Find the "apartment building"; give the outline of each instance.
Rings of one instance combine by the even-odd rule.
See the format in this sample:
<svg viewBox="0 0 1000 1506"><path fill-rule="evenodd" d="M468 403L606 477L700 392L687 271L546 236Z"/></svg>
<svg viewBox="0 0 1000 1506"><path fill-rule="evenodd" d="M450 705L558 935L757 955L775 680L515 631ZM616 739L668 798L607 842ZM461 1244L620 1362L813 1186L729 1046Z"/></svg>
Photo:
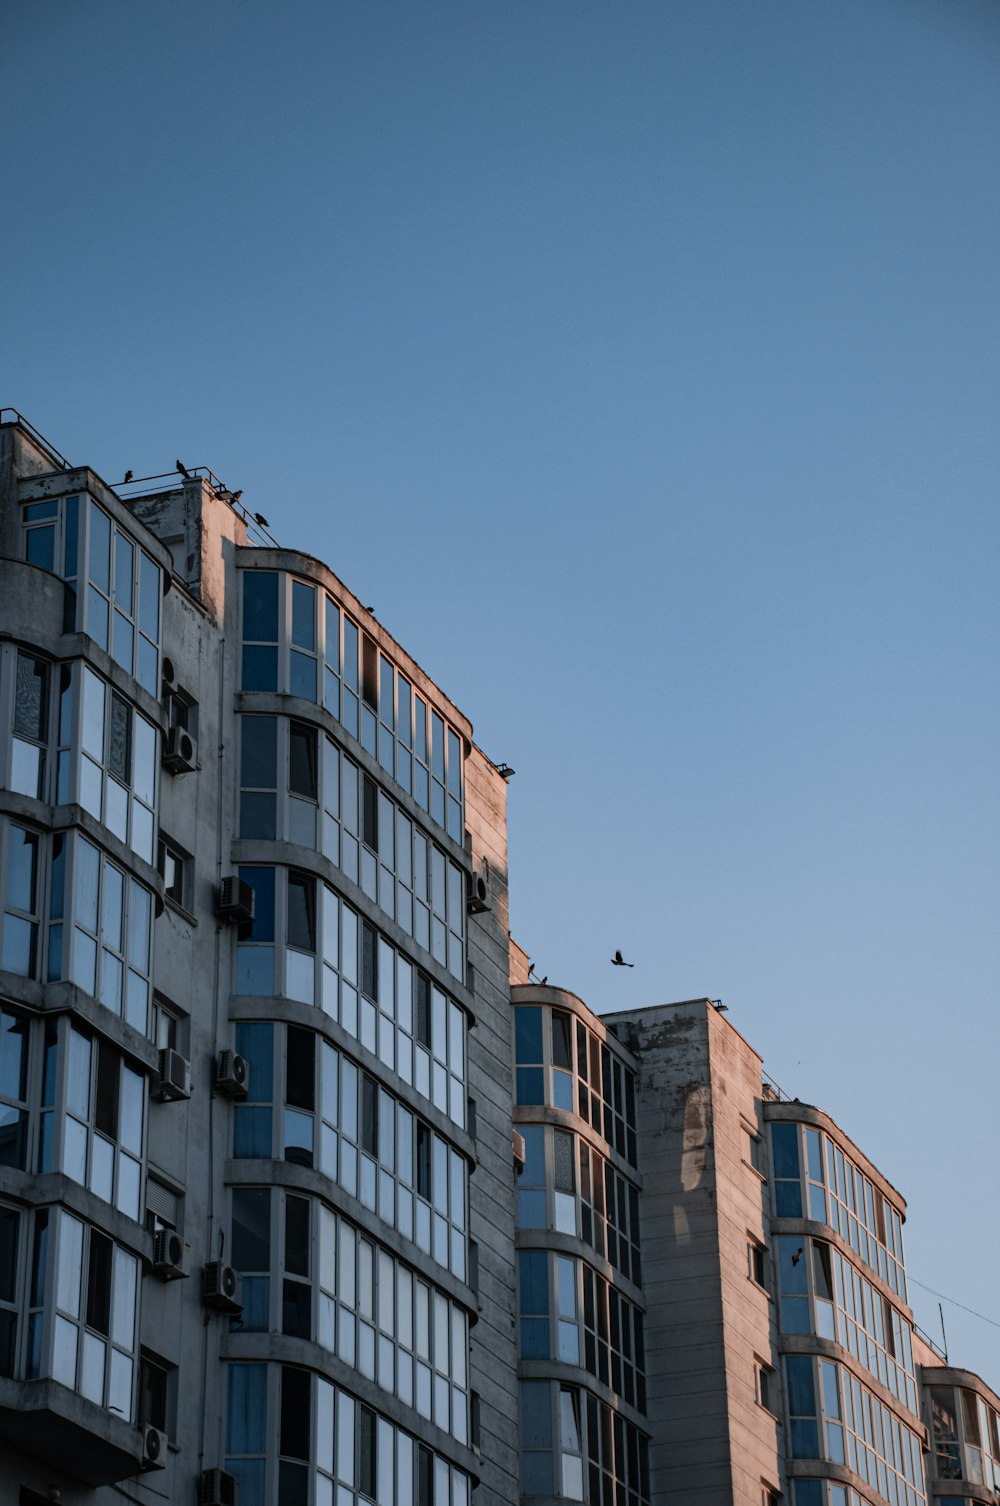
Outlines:
<svg viewBox="0 0 1000 1506"><path fill-rule="evenodd" d="M517 1496L511 1145L504 779L473 743L470 722L320 560L280 548L211 474L186 470L115 489L86 467L73 467L14 412L0 424L0 651L3 914L0 938L0 1502L200 1501L205 1506L375 1502L380 1506L461 1506Z"/></svg>
<svg viewBox="0 0 1000 1506"><path fill-rule="evenodd" d="M1000 1497L1000 1399L980 1377L955 1368L916 1330L908 1303L902 1236L906 1202L827 1112L783 1096L764 1074L761 1059L713 1000L693 1000L600 1017L568 991L531 981L526 954L512 946L512 1000L515 1017L515 1116L525 1164L517 1187L518 1313L525 1493L607 1506L700 1502L712 1506L909 1506L997 1502Z"/></svg>

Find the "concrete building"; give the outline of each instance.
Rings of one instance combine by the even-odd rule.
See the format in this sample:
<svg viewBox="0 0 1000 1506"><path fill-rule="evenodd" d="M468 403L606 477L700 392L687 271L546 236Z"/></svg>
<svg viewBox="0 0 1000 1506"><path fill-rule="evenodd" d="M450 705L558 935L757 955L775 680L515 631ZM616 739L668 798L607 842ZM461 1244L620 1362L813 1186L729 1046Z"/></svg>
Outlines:
<svg viewBox="0 0 1000 1506"><path fill-rule="evenodd" d="M58 453L9 409L0 425L0 1506L175 1506L557 1506L932 1506L999 1506L1000 1398L915 1332L906 1292L900 1194L825 1112L779 1095L753 1049L708 999L600 1017L570 991L538 983L507 929L506 779L474 743L470 722L321 560L281 548L211 473L178 471L115 489Z"/></svg>
<svg viewBox="0 0 1000 1506"><path fill-rule="evenodd" d="M525 1143L517 1196L519 1362L525 1494L597 1503L700 1503L716 1506L908 1506L997 1502L1000 1492L1000 1399L979 1377L952 1368L915 1327L907 1300L902 1234L906 1203L826 1112L782 1097L763 1072L760 1058L709 999L598 1017L570 992L530 981L526 954L512 946L512 999L515 1017L515 1121Z"/></svg>
<svg viewBox="0 0 1000 1506"><path fill-rule="evenodd" d="M470 722L320 560L278 548L210 473L177 473L114 490L89 469L72 467L15 413L0 423L0 617L2 930L0 949L0 1506L36 1501L302 1505L453 1506L512 1501L517 1494L509 998L504 779L473 743Z"/></svg>

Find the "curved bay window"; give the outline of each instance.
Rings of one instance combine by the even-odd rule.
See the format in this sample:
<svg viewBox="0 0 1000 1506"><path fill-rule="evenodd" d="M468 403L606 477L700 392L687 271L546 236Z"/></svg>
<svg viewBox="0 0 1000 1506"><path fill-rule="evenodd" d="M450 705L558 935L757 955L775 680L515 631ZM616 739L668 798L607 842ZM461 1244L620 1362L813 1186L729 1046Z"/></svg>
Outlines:
<svg viewBox="0 0 1000 1506"><path fill-rule="evenodd" d="M83 631L155 697L159 691L159 648L162 582L161 568L102 507L86 495L75 495L25 505L23 512L24 559L59 576L68 584L65 631Z"/></svg>
<svg viewBox="0 0 1000 1506"><path fill-rule="evenodd" d="M25 1299L20 1306L27 1322L25 1376L28 1380L49 1377L127 1421L134 1421L138 1306L140 1267L138 1257L104 1233L61 1208L41 1209L32 1214L31 1267L18 1275L17 1284Z"/></svg>
<svg viewBox="0 0 1000 1506"><path fill-rule="evenodd" d="M577 1114L596 1129L629 1164L636 1165L635 1076L587 1026L568 1011L545 1005L519 1004L515 1012L515 1101L518 1106L545 1105Z"/></svg>
<svg viewBox="0 0 1000 1506"><path fill-rule="evenodd" d="M456 978L464 979L465 879L462 871L331 739L306 723L275 716L241 715L240 720L241 754L240 837L254 839L283 839L322 853Z"/></svg>
<svg viewBox="0 0 1000 1506"><path fill-rule="evenodd" d="M40 1172L61 1171L137 1222L141 1215L146 1076L132 1066L119 1049L106 1040L78 1028L65 1019L46 1022L38 1168Z"/></svg>
<svg viewBox="0 0 1000 1506"><path fill-rule="evenodd" d="M578 1387L547 1380L525 1380L520 1383L522 1442L522 1491L525 1496L559 1497L596 1503L617 1501L625 1506L643 1506L650 1501L648 1438L620 1415Z"/></svg>
<svg viewBox="0 0 1000 1506"><path fill-rule="evenodd" d="M143 1034L148 1034L150 1019L150 987L153 898L150 890L107 858L94 844L76 833L57 838L53 856L49 959L49 977L66 976ZM72 905L65 916L67 891Z"/></svg>
<svg viewBox="0 0 1000 1506"><path fill-rule="evenodd" d="M284 692L323 706L344 728L453 840L461 844L464 835L462 745L458 733L420 696L410 682L320 586L278 572L243 569L241 688L245 691Z"/></svg>
<svg viewBox="0 0 1000 1506"><path fill-rule="evenodd" d="M244 1021L236 1028L236 1049L250 1064L249 1095L234 1111L234 1157L244 1159L284 1159L319 1170L461 1280L466 1280L468 1168L465 1158L409 1108L316 1033L296 1026Z"/></svg>
<svg viewBox="0 0 1000 1506"><path fill-rule="evenodd" d="M0 711L11 735L3 754L4 783L11 791L59 805L78 803L148 864L153 862L156 821L159 731L131 702L82 661L54 665L28 652L8 646L0 652Z"/></svg>
<svg viewBox="0 0 1000 1506"><path fill-rule="evenodd" d="M843 1366L827 1359L802 1354L785 1356L784 1362L790 1429L790 1454L794 1460L823 1460L849 1467L883 1498L903 1506L919 1506L925 1501L921 1437Z"/></svg>
<svg viewBox="0 0 1000 1506"><path fill-rule="evenodd" d="M242 996L281 996L318 1006L458 1125L465 1125L467 1097L467 1020L463 1010L322 881L307 873L278 867L243 866L239 874L255 890L255 921L239 931L235 993Z"/></svg>
<svg viewBox="0 0 1000 1506"><path fill-rule="evenodd" d="M832 1226L904 1302L906 1298L901 1219L899 1213L832 1138L819 1129L809 1125L775 1120L770 1123L771 1156L775 1212L778 1217L806 1218Z"/></svg>
<svg viewBox="0 0 1000 1506"><path fill-rule="evenodd" d="M912 1349L912 1324L833 1244L809 1236L778 1235L773 1242L779 1276L780 1326L782 1334L807 1334L838 1341L911 1412L917 1412L917 1396Z"/></svg>
<svg viewBox="0 0 1000 1506"><path fill-rule="evenodd" d="M932 1384L927 1390L932 1442L930 1471L935 1480L951 1482L966 1481L1000 1494L1000 1415L994 1405L970 1388L952 1385Z"/></svg>
<svg viewBox="0 0 1000 1506"><path fill-rule="evenodd" d="M358 1506L365 1501L380 1506L470 1506L470 1479L464 1472L339 1387L305 1369L262 1363L229 1364L225 1468L239 1481L241 1506L335 1506Z"/></svg>
<svg viewBox="0 0 1000 1506"><path fill-rule="evenodd" d="M520 1229L548 1229L582 1238L599 1257L605 1258L626 1278L641 1285L641 1262L639 1234L638 1189L581 1136L560 1128L521 1122L519 1128L525 1142L526 1162L517 1182L517 1224Z"/></svg>
<svg viewBox="0 0 1000 1506"><path fill-rule="evenodd" d="M321 1200L277 1187L237 1187L232 1190L232 1247L234 1264L243 1274L244 1310L233 1329L277 1332L314 1341L463 1443L468 1442L468 1321L464 1310Z"/></svg>
<svg viewBox="0 0 1000 1506"><path fill-rule="evenodd" d="M562 1253L520 1249L518 1256L519 1326L519 1352L522 1359L551 1359L583 1368L631 1405L645 1411L646 1404L642 1313L586 1262Z"/></svg>

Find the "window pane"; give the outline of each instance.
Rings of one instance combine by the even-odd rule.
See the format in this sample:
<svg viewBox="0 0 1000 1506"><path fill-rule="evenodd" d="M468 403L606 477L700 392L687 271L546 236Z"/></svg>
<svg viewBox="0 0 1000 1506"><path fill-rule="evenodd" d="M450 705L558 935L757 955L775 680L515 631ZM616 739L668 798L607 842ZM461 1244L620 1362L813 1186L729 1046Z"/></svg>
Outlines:
<svg viewBox="0 0 1000 1506"><path fill-rule="evenodd" d="M315 881L310 878L288 875L288 928L287 937L288 945L309 952L315 952Z"/></svg>
<svg viewBox="0 0 1000 1506"><path fill-rule="evenodd" d="M278 577L276 573L252 571L244 574L243 621L243 637L245 641L270 643L278 640Z"/></svg>
<svg viewBox="0 0 1000 1506"><path fill-rule="evenodd" d="M244 788L272 790L277 788L277 719L273 717L246 716L241 718L241 783Z"/></svg>
<svg viewBox="0 0 1000 1506"><path fill-rule="evenodd" d="M152 642L157 642L159 635L159 612L161 579L160 570L148 556L141 552L140 559L140 629Z"/></svg>
<svg viewBox="0 0 1000 1506"><path fill-rule="evenodd" d="M298 647L315 651L315 602L316 592L314 587L295 581L293 585L292 606L292 642Z"/></svg>
<svg viewBox="0 0 1000 1506"><path fill-rule="evenodd" d="M7 892L7 906L33 914L36 908L37 836L17 826L10 826L9 865Z"/></svg>
<svg viewBox="0 0 1000 1506"><path fill-rule="evenodd" d="M317 799L317 777L316 734L314 730L293 722L290 727L289 789L294 794L313 800Z"/></svg>
<svg viewBox="0 0 1000 1506"><path fill-rule="evenodd" d="M266 1272L270 1270L270 1206L271 1192L269 1188L240 1188L233 1189L232 1247L234 1264L241 1272Z"/></svg>
<svg viewBox="0 0 1000 1506"><path fill-rule="evenodd" d="M229 1394L227 1444L227 1452L245 1454L264 1453L266 1446L267 1367L263 1364L230 1364L229 1368Z"/></svg>

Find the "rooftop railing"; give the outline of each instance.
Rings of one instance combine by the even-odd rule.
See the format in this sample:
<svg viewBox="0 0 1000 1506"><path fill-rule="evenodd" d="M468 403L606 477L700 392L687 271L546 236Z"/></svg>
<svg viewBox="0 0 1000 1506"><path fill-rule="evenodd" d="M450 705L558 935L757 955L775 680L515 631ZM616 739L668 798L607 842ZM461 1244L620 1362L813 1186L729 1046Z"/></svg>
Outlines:
<svg viewBox="0 0 1000 1506"><path fill-rule="evenodd" d="M126 502L143 497L180 489L187 480L196 479L206 482L217 497L230 505L247 527L249 543L257 547L280 547L260 515L249 510L241 501L242 492L232 492L208 466L199 466L141 477L132 477L111 487ZM73 465L14 407L2 407L0 411L0 425L16 425L25 430L53 461L56 470L71 470Z"/></svg>
<svg viewBox="0 0 1000 1506"><path fill-rule="evenodd" d="M0 411L0 425L16 425L22 427L46 452L56 463L55 469L67 470L72 468L69 461L48 441L40 433L19 411L13 408L3 407Z"/></svg>

